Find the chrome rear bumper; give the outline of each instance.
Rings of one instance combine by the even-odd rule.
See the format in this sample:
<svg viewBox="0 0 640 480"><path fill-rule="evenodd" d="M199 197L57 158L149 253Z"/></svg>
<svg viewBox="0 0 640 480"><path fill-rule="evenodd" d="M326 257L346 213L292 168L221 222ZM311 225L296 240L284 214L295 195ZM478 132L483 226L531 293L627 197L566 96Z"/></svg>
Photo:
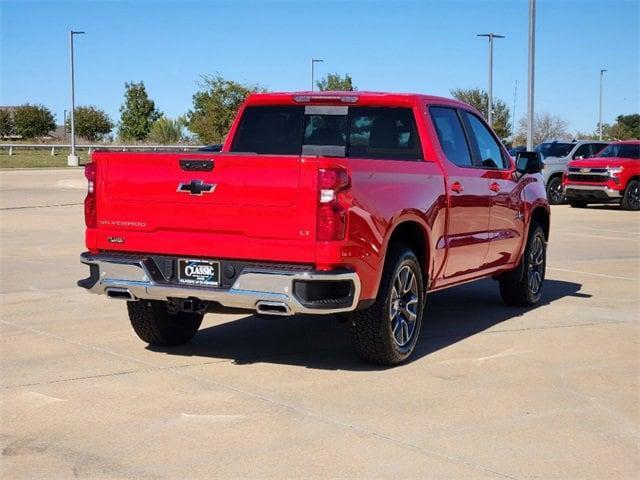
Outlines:
<svg viewBox="0 0 640 480"><path fill-rule="evenodd" d="M204 301L215 302L224 307L256 311L259 305L271 306L282 305L280 315L290 315L298 313L329 314L354 310L358 304L361 287L358 275L354 272L345 270L328 272L310 271L290 271L273 268L245 268L238 274L230 288L197 287L156 280L151 275L147 257L121 257L104 254L93 255L87 252L81 255L81 262L90 267L91 276L79 281L78 285L95 294L104 294L110 297L134 301L142 299L159 300L195 298ZM329 302L306 302L295 295L294 282L351 282L350 294L337 304Z"/></svg>

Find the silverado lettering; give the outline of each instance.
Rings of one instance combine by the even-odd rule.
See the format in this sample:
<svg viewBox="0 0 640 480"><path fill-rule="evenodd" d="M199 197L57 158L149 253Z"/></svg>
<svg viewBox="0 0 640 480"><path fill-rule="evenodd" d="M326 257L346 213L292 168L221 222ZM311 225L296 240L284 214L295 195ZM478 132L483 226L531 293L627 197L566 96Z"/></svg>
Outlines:
<svg viewBox="0 0 640 480"><path fill-rule="evenodd" d="M419 339L427 293L485 277L496 278L503 301L509 305L532 306L540 301L545 274L549 213L539 154L525 151L514 162L489 126L472 107L454 100L424 95L357 92L251 94L240 109L221 152L95 152L84 172L91 186L85 201L86 247L80 261L90 266L90 276L78 284L92 292L126 300L130 321L139 338L153 345L180 345L195 336L205 313L233 308L264 315L337 314L347 318L355 351L367 361L394 366L409 357ZM109 220L131 215L141 221ZM126 243L112 243L109 239L126 237Z"/></svg>

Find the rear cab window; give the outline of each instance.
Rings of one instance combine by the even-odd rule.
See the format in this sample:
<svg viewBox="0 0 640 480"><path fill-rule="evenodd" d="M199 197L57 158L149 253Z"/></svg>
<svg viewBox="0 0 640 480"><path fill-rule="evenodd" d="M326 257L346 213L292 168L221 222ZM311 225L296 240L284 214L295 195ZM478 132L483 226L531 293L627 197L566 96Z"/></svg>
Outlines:
<svg viewBox="0 0 640 480"><path fill-rule="evenodd" d="M421 145L412 108L379 107L313 106L248 106L244 111L231 146L231 152L248 152L263 154L300 155L309 152L329 151L334 155L350 158L402 160L415 161L423 158ZM306 147L327 147L322 150L314 150Z"/></svg>

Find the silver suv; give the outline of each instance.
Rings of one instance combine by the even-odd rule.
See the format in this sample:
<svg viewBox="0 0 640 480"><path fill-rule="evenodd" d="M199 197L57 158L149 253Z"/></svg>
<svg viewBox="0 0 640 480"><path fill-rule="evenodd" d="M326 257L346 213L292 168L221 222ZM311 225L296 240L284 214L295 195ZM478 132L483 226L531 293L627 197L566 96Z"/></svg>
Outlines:
<svg viewBox="0 0 640 480"><path fill-rule="evenodd" d="M562 175L569 161L576 159L588 158L594 156L610 143L606 142L587 140L585 141L563 142L562 141L546 142L540 144L535 147L534 151L541 153L543 157L543 176L546 188L549 204L556 205L564 202L564 196L562 184Z"/></svg>

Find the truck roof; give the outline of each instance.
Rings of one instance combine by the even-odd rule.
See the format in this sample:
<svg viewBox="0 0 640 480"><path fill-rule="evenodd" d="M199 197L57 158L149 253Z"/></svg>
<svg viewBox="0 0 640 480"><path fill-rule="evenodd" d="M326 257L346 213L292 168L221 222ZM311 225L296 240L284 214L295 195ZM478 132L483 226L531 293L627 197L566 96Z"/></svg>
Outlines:
<svg viewBox="0 0 640 480"><path fill-rule="evenodd" d="M285 104L295 105L316 104L366 105L388 105L392 104L411 105L421 102L437 103L470 107L469 105L454 99L430 95L411 93L401 93L366 91L300 91L298 92L281 92L255 93L248 96L246 105Z"/></svg>

